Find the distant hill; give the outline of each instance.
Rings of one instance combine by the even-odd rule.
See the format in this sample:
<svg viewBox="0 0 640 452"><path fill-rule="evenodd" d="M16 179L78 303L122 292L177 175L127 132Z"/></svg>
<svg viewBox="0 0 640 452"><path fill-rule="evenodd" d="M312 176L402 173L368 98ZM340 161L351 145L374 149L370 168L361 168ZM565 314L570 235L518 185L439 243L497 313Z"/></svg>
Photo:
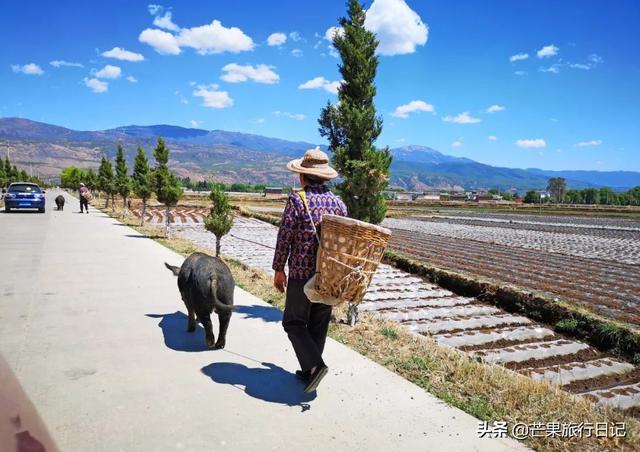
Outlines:
<svg viewBox="0 0 640 452"><path fill-rule="evenodd" d="M131 164L136 146L143 146L149 154L159 135L166 139L172 151L170 164L180 176L199 179L212 177L225 182L244 182L292 184L295 178L284 168L287 161L315 145L311 143L291 141L245 133L182 127L169 125L153 125L147 126L131 125L100 131L79 131L21 118L0 118L0 139L9 141L12 160L22 165L30 164L43 175L56 176L63 167L73 165L84 167L96 167L102 154L112 158L118 142L125 147ZM412 145L391 149L393 156L391 184L411 190L481 188L515 189L521 192L533 188L545 188L549 177L565 177L570 188L609 186L618 189L627 189L640 184L640 173L625 171L606 172L592 171L549 171L537 169L519 169L496 167L480 163L467 158L449 156L427 146Z"/></svg>

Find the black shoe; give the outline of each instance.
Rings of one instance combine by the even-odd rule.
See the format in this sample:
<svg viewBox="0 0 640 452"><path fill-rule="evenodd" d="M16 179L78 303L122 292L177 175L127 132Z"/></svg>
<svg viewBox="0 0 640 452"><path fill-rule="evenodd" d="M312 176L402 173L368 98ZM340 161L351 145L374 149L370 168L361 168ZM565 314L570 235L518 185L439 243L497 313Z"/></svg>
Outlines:
<svg viewBox="0 0 640 452"><path fill-rule="evenodd" d="M324 365L321 365L316 368L315 372L311 373L309 377L308 383L303 392L308 393L315 391L321 381L326 375L328 372L328 367Z"/></svg>
<svg viewBox="0 0 640 452"><path fill-rule="evenodd" d="M308 382L310 372L308 371L297 370L295 373L297 378L306 383Z"/></svg>

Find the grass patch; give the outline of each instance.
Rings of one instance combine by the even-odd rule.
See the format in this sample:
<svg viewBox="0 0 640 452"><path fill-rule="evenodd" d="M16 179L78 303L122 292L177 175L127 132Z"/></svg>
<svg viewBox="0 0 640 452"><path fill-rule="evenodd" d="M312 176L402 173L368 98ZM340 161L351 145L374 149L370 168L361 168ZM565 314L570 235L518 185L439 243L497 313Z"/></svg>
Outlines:
<svg viewBox="0 0 640 452"><path fill-rule="evenodd" d="M344 316L344 309L336 308L329 329L329 336L410 381L449 404L459 408L481 420L491 421L523 422L529 424L536 422L626 422L628 435L624 438L530 438L524 442L536 450L569 452L613 449L640 450L640 423L618 411L595 405L585 399L568 393L546 383L538 382L499 366L482 363L459 351L441 346L428 337L417 337L396 323L384 320L362 313L358 324L352 328L339 320ZM284 296L273 288L270 275L256 271L237 261L225 258L235 278L237 285L280 309L284 308ZM157 238L156 241L185 256L197 250L211 254L212 250L199 247L186 240L175 237L170 239ZM158 236L158 228L146 226L142 228L126 218L125 223L142 233Z"/></svg>
<svg viewBox="0 0 640 452"><path fill-rule="evenodd" d="M579 323L576 319L564 319L557 322L555 326L555 330L561 333L567 334L571 335L576 333Z"/></svg>
<svg viewBox="0 0 640 452"><path fill-rule="evenodd" d="M399 338L398 333L395 328L391 328L387 326L381 327L381 331L382 335L389 339L390 339L394 340Z"/></svg>

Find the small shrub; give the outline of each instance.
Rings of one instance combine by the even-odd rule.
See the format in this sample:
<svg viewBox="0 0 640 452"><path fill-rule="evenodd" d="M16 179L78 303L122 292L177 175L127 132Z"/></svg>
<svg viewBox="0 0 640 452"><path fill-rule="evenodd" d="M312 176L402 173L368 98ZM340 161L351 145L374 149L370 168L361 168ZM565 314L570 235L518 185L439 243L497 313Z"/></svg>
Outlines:
<svg viewBox="0 0 640 452"><path fill-rule="evenodd" d="M396 330L392 328L386 326L380 329L381 333L381 334L390 339L394 340L398 338L398 334Z"/></svg>
<svg viewBox="0 0 640 452"><path fill-rule="evenodd" d="M573 334L576 332L579 322L575 319L563 319L558 321L555 326L555 330L562 333Z"/></svg>
<svg viewBox="0 0 640 452"><path fill-rule="evenodd" d="M621 340L621 333L619 329L614 325L607 323L601 323L596 330L596 334L600 339L603 343L608 344L613 347L617 347Z"/></svg>

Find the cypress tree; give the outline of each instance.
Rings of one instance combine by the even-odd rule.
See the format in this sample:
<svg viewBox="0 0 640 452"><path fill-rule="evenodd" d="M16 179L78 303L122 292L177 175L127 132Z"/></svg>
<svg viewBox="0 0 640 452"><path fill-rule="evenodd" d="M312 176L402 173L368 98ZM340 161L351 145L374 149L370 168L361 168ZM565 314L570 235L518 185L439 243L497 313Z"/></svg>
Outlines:
<svg viewBox="0 0 640 452"><path fill-rule="evenodd" d="M352 217L373 223L379 223L384 219L386 212L386 204L382 192L388 186L389 170L392 158L388 148L377 150L374 143L382 131L382 118L377 116L373 100L376 93L374 81L379 60L375 54L378 43L374 33L365 29L365 12L358 0L348 0L348 17L340 19L340 24L344 32L334 34L333 43L340 55L342 62L338 67L344 81L339 88L339 102L335 105L328 103L321 113L319 120L319 133L328 139L334 165L343 178L338 187Z"/></svg>
<svg viewBox="0 0 640 452"><path fill-rule="evenodd" d="M182 198L183 191L178 179L168 168L169 154L169 149L167 148L163 139L159 137L156 147L153 152L154 157L156 161L156 167L153 172L154 190L160 203L164 204L166 208L165 217L165 236L168 236L169 228L169 220L170 208L176 205L178 201Z"/></svg>
<svg viewBox="0 0 640 452"><path fill-rule="evenodd" d="M152 194L152 175L146 154L143 148L140 145L137 149L137 153L135 158L134 169L132 177L133 181L133 191L142 201L141 226L144 224L144 220L146 213L146 206L148 201Z"/></svg>
<svg viewBox="0 0 640 452"><path fill-rule="evenodd" d="M98 189L106 194L105 208L108 206L109 196L113 193L114 189L114 180L113 169L110 161L103 155L101 162L98 172Z"/></svg>
<svg viewBox="0 0 640 452"><path fill-rule="evenodd" d="M231 213L231 208L228 197L224 192L220 186L216 184L213 188L209 197L213 204L210 210L210 214L205 219L205 228L216 236L216 256L219 256L220 252L220 244L221 238L229 232L233 223L233 217Z"/></svg>
<svg viewBox="0 0 640 452"><path fill-rule="evenodd" d="M126 216L126 200L131 190L131 182L128 175L128 169L124 153L124 148L119 144L117 148L115 171L116 171L115 178L115 191L123 198L123 208Z"/></svg>
<svg viewBox="0 0 640 452"><path fill-rule="evenodd" d="M91 168L87 170L85 174L85 178L86 182L85 183L89 190L93 192L96 187L97 183L97 176L95 172L92 168Z"/></svg>

